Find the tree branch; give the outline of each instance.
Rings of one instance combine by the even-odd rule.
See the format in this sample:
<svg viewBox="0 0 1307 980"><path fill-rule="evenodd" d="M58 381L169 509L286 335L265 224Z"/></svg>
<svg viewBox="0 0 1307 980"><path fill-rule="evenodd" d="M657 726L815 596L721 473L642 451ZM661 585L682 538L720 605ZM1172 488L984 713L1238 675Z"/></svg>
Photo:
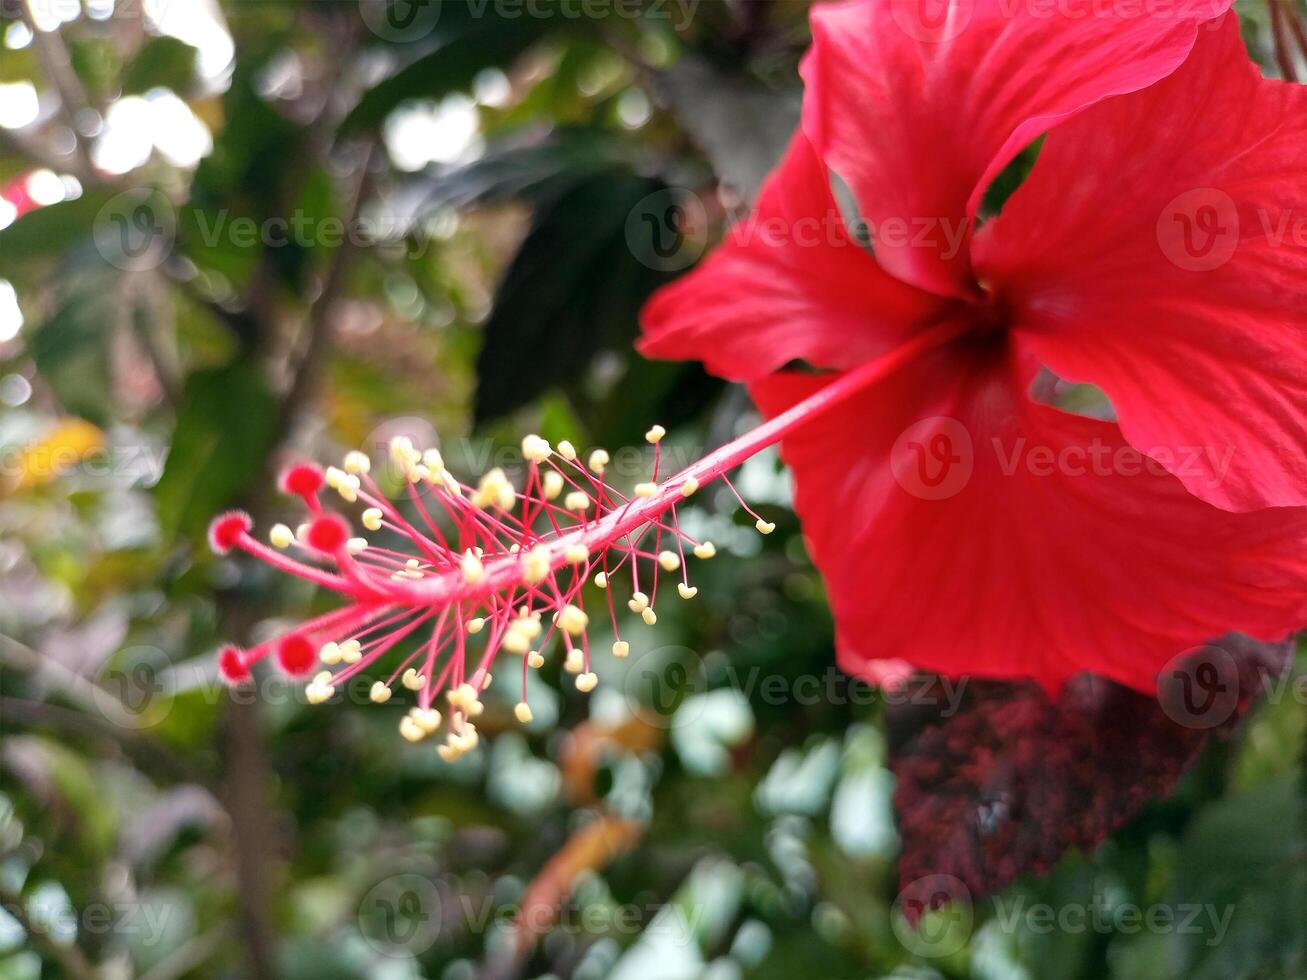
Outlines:
<svg viewBox="0 0 1307 980"><path fill-rule="evenodd" d="M330 347L333 307L342 294L359 248L357 239L359 214L369 183L368 173L376 143L369 141L364 150L346 209L345 225L346 233L341 245L334 251L320 291L309 310L306 327L307 339L293 375L293 379L281 406L281 424L283 432L289 432L313 391L321 370L321 363Z"/></svg>

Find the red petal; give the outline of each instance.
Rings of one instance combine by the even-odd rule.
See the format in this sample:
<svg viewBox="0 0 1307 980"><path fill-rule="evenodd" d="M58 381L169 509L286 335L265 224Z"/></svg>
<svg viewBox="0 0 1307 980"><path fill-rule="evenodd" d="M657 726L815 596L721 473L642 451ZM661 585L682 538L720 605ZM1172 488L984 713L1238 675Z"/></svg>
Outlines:
<svg viewBox="0 0 1307 980"><path fill-rule="evenodd" d="M1191 50L1199 22L1221 15L1228 0L1181 0L1177 3L1041 5L988 0L858 0L852 3L818 6L812 14L814 45L803 66L807 85L802 126L828 164L849 183L876 236L876 257L887 270L906 281L946 294L965 295L974 291L965 238L987 185L1024 146L1064 119L1105 98L1145 88L1174 71Z"/></svg>
<svg viewBox="0 0 1307 980"><path fill-rule="evenodd" d="M1230 14L1219 31L1204 32L1189 62L1172 77L1147 91L1107 102L1050 135L1031 177L977 243L977 262L1003 290L1041 359L1064 379L1094 382L1109 395L1130 443L1164 463L1195 495L1228 510L1307 504L1307 88L1262 79L1244 51L1236 18Z"/></svg>
<svg viewBox="0 0 1307 980"><path fill-rule="evenodd" d="M1216 683L1191 687L1211 713L1197 724L1180 702L1175 707L1086 674L1068 684L1060 699L1052 700L1036 686L971 681L961 693L941 686L914 689L915 697L887 706L891 767L896 778L895 808L903 844L900 860L901 906L909 913L931 903L924 889L940 876L951 876L974 902L1003 887L1021 874L1047 872L1070 847L1090 852L1152 798L1169 794L1212 736L1227 737L1271 680L1280 678L1291 661L1292 644L1262 645L1234 634L1207 645L1179 665L1181 676L1199 680L1207 670ZM920 715L928 700L943 709Z"/></svg>
<svg viewBox="0 0 1307 980"><path fill-rule="evenodd" d="M849 368L901 342L912 325L930 316L940 301L886 275L848 233L830 189L830 176L802 134L796 134L783 161L764 186L755 213L734 228L722 246L698 269L657 293L643 311L644 336L638 348L652 358L702 360L710 372L734 380L756 379L796 359L829 368Z"/></svg>
<svg viewBox="0 0 1307 980"><path fill-rule="evenodd" d="M841 665L852 674L869 675L868 661L895 657L943 674L1035 679L1051 691L1080 671L1094 672L1140 690L1153 691L1158 670L1176 653L1234 629L1275 641L1307 620L1307 508L1230 515L1193 498L1176 479L1123 442L1115 424L1066 414L1030 400L1025 393L1030 372L1018 369L1003 345L967 340L954 343L794 431L781 448L796 477L796 504L816 563L826 579L836 620ZM821 385L824 379L780 374L751 388L768 415L780 411Z"/></svg>

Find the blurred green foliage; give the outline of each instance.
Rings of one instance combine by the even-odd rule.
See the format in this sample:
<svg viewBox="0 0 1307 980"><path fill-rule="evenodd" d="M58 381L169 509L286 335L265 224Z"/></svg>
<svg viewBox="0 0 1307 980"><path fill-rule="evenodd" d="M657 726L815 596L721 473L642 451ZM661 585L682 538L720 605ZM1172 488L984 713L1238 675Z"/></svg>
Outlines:
<svg viewBox="0 0 1307 980"><path fill-rule="evenodd" d="M60 173L66 196L0 226L0 274L18 296L24 324L0 344L0 669L0 977L615 977L633 980L824 977L1159 978L1306 976L1303 700L1286 693L1094 855L1069 854L1052 875L979 903L970 921L928 920L940 942L923 944L894 912L896 843L879 694L850 688L834 670L830 617L790 509L787 479L772 455L750 462L740 483L778 532L762 540L714 493L684 517L719 541L723 555L699 571L700 599L667 611L627 665L607 665L594 697L532 689L538 720L523 730L511 723L512 690L491 690L482 749L452 767L395 736L401 706L308 707L292 685L261 674L257 697L228 694L212 665L218 643L260 637L328 601L257 566L209 555L201 538L214 511L241 504L268 521L290 513L271 485L279 461L380 445L394 431L437 432L449 460L473 473L529 429L584 445L631 446L654 419L674 430L664 449L689 456L726 440L752 417L746 399L689 365L648 364L630 352L641 302L704 252L775 157L796 115L796 64L806 43L805 2L692 0L381 3L222 2L189 34L152 5L85 2L34 41L15 4L0 5L0 79L40 93L39 115L0 134L0 186L17 193L38 170ZM147 123L144 158L114 173L87 156L123 99L177 97L213 139L202 160L176 161ZM1135 928L1111 910L1209 908L1225 926ZM1108 910L1084 926L1044 928L1040 910ZM113 202L143 188L167 202L142 215ZM233 63L206 67L206 49L231 39ZM1265 15L1249 9L1249 37L1261 37Z"/></svg>

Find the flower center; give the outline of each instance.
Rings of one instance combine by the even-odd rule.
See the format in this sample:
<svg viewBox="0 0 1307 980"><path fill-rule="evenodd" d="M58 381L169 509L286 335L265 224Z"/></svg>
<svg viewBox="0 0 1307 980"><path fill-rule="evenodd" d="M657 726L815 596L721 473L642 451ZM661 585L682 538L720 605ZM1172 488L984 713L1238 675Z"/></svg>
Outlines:
<svg viewBox="0 0 1307 980"><path fill-rule="evenodd" d="M1011 327L1011 311L1005 296L994 288L992 284L982 280L979 283L981 294L970 303L971 333L979 337L987 337L1005 333Z"/></svg>

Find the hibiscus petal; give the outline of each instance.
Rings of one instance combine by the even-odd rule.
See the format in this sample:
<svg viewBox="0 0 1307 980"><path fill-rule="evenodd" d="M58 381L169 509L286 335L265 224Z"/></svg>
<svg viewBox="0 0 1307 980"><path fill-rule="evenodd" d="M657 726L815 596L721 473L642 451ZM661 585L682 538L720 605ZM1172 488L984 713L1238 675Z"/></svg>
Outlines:
<svg viewBox="0 0 1307 980"><path fill-rule="evenodd" d="M1097 673L1139 690L1154 691L1158 671L1177 653L1236 628L1264 640L1278 640L1307 619L1307 509L1279 509L1239 515L1220 511L1191 496L1175 478L1123 441L1115 424L1067 414L1026 396L1031 371L1017 368L1003 341L963 339L922 359L835 411L816 416L783 441L782 454L796 475L796 504L815 562L825 577L835 618L840 665L855 676L871 676L870 661L894 657L943 674L1033 679L1052 691L1080 671ZM770 416L822 386L825 379L783 374L753 384L750 392Z"/></svg>
<svg viewBox="0 0 1307 980"><path fill-rule="evenodd" d="M956 296L974 292L966 240L986 186L1022 148L1062 120L1108 97L1142 89L1173 72L1190 52L1200 23L1223 13L1229 0L1179 0L1175 3L1042 5L999 0L856 0L850 3L815 7L812 16L814 45L802 68L807 85L802 126L828 164L849 183L875 235L877 258L888 271L921 287Z"/></svg>
<svg viewBox="0 0 1307 980"><path fill-rule="evenodd" d="M796 359L829 368L850 368L902 342L915 324L932 315L941 301L885 274L848 233L832 194L828 172L802 134L797 132L782 162L764 186L755 213L735 227L720 248L693 272L655 294L642 313L644 335L638 346L644 355L657 358L702 360L709 372L734 380L756 379Z"/></svg>
<svg viewBox="0 0 1307 980"><path fill-rule="evenodd" d="M1189 61L1175 75L1147 91L1106 102L1052 133L1030 178L976 243L977 264L1002 292L1040 357L1063 378L1093 382L1109 395L1129 442L1166 464L1195 495L1228 510L1307 504L1307 88L1262 79L1245 53L1233 14L1216 31L1204 32Z"/></svg>

